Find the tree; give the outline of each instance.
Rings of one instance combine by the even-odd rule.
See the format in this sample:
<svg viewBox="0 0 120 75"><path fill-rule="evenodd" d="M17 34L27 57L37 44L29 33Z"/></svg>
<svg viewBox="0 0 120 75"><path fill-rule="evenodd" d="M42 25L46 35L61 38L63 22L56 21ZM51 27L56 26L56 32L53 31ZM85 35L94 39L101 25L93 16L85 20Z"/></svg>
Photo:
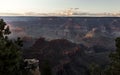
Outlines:
<svg viewBox="0 0 120 75"><path fill-rule="evenodd" d="M109 68L107 70L107 75L109 74L110 75L120 75L120 37L118 37L118 39L117 37L115 41L116 43L116 51L110 54L111 63L110 64Z"/></svg>
<svg viewBox="0 0 120 75"><path fill-rule="evenodd" d="M99 68L100 70L100 68L94 65L93 64L90 68L90 74L92 75L101 75L99 74L103 75L120 75L120 37L119 37L115 39L116 45L116 51L115 51L111 53L110 52L109 58L110 56L110 64L108 65L106 65L105 69L100 71ZM98 74L97 74L97 73L98 73Z"/></svg>
<svg viewBox="0 0 120 75"><path fill-rule="evenodd" d="M102 71L99 65L98 65L94 63L92 63L89 68L90 74L91 75L102 75Z"/></svg>
<svg viewBox="0 0 120 75"><path fill-rule="evenodd" d="M50 62L47 60L45 60L43 65L42 68L41 75L52 75L52 70L51 69Z"/></svg>
<svg viewBox="0 0 120 75"><path fill-rule="evenodd" d="M7 26L3 19L0 19L0 75L19 75L20 73L20 64L22 57L21 53L23 52L20 51L21 45L22 47L22 42L20 38L19 38L15 41L9 39L8 36L11 32L9 28L9 26Z"/></svg>

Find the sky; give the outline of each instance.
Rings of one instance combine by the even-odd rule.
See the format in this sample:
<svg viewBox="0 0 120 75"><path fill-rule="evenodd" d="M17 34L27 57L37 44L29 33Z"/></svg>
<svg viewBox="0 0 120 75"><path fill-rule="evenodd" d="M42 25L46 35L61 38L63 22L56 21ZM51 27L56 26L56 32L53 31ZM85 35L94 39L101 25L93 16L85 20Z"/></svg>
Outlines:
<svg viewBox="0 0 120 75"><path fill-rule="evenodd" d="M106 12L113 13L120 12L120 0L0 0L0 13L7 13L5 14L10 13L16 14L25 13L31 12L40 13L53 13L61 11L72 8L79 8L79 11L84 12L100 13Z"/></svg>

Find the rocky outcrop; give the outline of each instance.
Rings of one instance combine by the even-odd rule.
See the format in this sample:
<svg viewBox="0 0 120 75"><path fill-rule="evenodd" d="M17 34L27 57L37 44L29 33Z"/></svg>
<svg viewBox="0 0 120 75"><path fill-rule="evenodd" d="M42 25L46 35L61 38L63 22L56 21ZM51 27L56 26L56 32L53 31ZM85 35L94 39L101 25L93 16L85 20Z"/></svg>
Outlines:
<svg viewBox="0 0 120 75"><path fill-rule="evenodd" d="M39 60L35 59L24 59L24 62L27 63L25 69L29 70L29 73L30 71L32 75L41 75L39 67Z"/></svg>

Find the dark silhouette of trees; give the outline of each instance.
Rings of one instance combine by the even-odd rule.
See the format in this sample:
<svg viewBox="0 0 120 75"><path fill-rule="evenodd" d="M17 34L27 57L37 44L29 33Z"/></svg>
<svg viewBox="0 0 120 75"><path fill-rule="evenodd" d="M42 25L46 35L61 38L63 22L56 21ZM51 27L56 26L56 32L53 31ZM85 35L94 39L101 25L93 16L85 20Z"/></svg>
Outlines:
<svg viewBox="0 0 120 75"><path fill-rule="evenodd" d="M103 69L99 67L99 65L94 64L90 65L90 70L89 68L90 74L91 75L120 75L120 37L119 37L115 39L116 45L116 51L115 51L111 53L110 52L109 58L110 56L110 64L105 66L105 68Z"/></svg>
<svg viewBox="0 0 120 75"><path fill-rule="evenodd" d="M23 53L20 51L22 44L22 40L19 38L15 41L9 39L8 36L11 32L9 28L9 26L7 26L3 19L0 19L0 75L20 75L21 74L20 71L21 71L20 68L20 64L22 57L21 53Z"/></svg>
<svg viewBox="0 0 120 75"><path fill-rule="evenodd" d="M120 37L118 37L118 39L117 37L115 41L116 43L116 51L110 54L111 63L110 64L107 69L106 74L107 75L120 75Z"/></svg>
<svg viewBox="0 0 120 75"><path fill-rule="evenodd" d="M99 65L98 65L94 63L92 63L89 68L90 72L90 75L102 75L102 71Z"/></svg>
<svg viewBox="0 0 120 75"><path fill-rule="evenodd" d="M41 75L52 75L52 70L50 64L48 60L45 60L43 66L42 65Z"/></svg>

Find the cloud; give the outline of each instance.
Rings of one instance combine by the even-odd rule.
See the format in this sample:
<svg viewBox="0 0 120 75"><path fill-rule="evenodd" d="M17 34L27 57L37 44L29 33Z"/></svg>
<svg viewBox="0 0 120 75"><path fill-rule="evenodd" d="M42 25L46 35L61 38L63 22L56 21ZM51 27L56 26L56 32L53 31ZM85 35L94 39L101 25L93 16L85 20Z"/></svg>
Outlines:
<svg viewBox="0 0 120 75"><path fill-rule="evenodd" d="M35 16L42 15L48 15L44 13L40 13L32 12L28 12L23 15L31 16Z"/></svg>
<svg viewBox="0 0 120 75"><path fill-rule="evenodd" d="M8 13L4 12L6 13L0 13L0 16L17 16L22 15L24 14L18 13Z"/></svg>
<svg viewBox="0 0 120 75"><path fill-rule="evenodd" d="M62 10L55 12L51 13L45 12L47 13L32 12L20 13L6 13L6 12L4 13L0 13L0 16L116 16L120 17L120 12L112 13L107 13L105 12L101 13L87 12L83 12L79 10L81 9L77 8L67 8L69 9Z"/></svg>

